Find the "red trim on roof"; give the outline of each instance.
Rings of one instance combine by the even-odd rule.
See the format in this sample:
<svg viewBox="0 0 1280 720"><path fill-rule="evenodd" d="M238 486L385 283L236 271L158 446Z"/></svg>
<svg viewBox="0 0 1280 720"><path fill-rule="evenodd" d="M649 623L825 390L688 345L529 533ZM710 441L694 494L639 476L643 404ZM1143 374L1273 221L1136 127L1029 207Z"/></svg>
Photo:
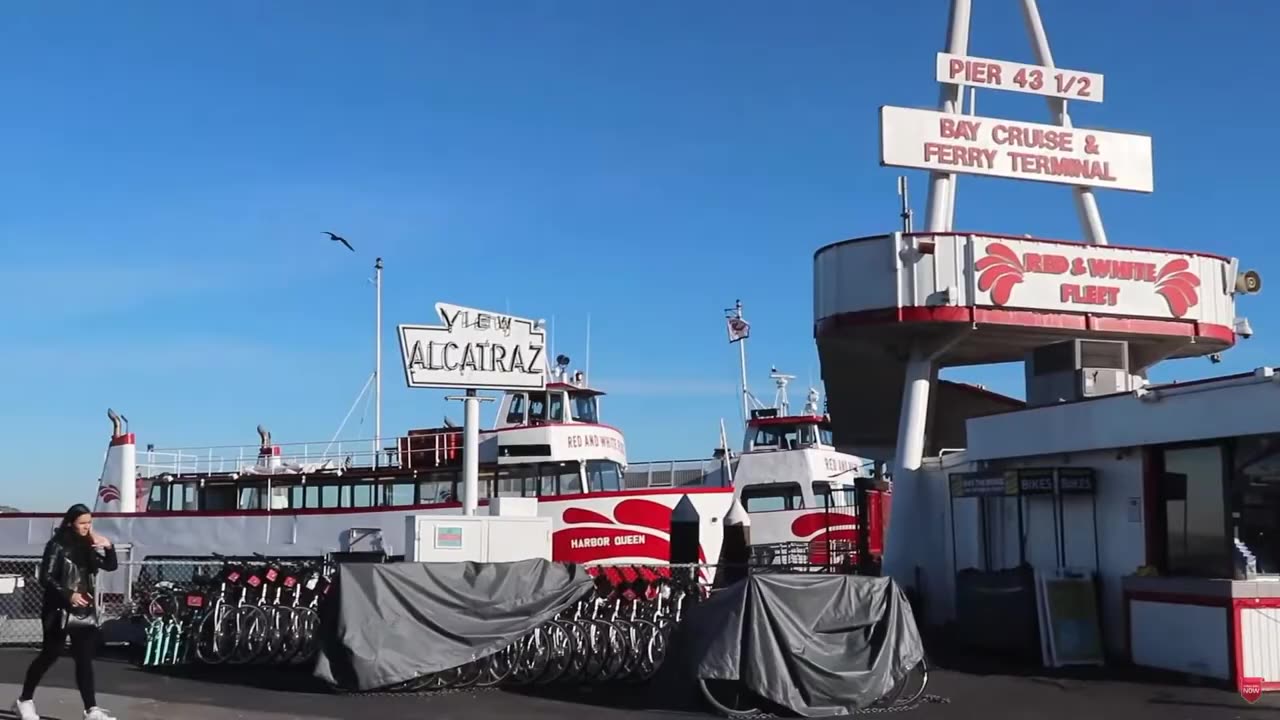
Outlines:
<svg viewBox="0 0 1280 720"><path fill-rule="evenodd" d="M112 438L110 442L110 446L113 447L128 445L135 445L135 434L131 433L126 433Z"/></svg>
<svg viewBox="0 0 1280 720"><path fill-rule="evenodd" d="M106 512L95 512L93 516L101 518L160 517L182 518L199 517L279 516L298 515L336 515L366 513L411 513L417 511L456 508L463 507L460 502L447 502L412 505L347 508L316 508L276 510L182 511L163 511L132 513ZM557 495L536 498L541 502L557 502L664 495L733 494L733 487L705 486L694 486L685 488L655 488ZM61 519L62 513L2 513L0 521L4 519ZM490 497L478 500L478 506L488 506Z"/></svg>
<svg viewBox="0 0 1280 720"><path fill-rule="evenodd" d="M796 416L768 417L754 418L748 421L748 427L790 424L809 424L813 423L822 424L828 423L828 421L824 416L810 415L798 415Z"/></svg>
<svg viewBox="0 0 1280 720"><path fill-rule="evenodd" d="M921 323L973 323L1116 333L1120 334L1207 339L1234 346L1236 336L1233 329L1227 326L1193 321L1145 319L1058 312L944 306L940 307L893 307L836 314L819 320L815 325L815 337L821 337L847 327L875 325Z"/></svg>
<svg viewBox="0 0 1280 720"><path fill-rule="evenodd" d="M1100 247L1085 244L1081 241L1029 237L987 232L954 230L945 232L924 232L904 233L904 236L922 238L940 236L974 236L984 238L1015 240L1087 247ZM1217 254L1199 251L1164 249L1109 244L1101 247L1119 250L1198 256L1229 262L1231 258ZM887 238L891 234L881 234L877 235L857 237L839 241L821 247L813 253L815 258L825 251L849 244Z"/></svg>

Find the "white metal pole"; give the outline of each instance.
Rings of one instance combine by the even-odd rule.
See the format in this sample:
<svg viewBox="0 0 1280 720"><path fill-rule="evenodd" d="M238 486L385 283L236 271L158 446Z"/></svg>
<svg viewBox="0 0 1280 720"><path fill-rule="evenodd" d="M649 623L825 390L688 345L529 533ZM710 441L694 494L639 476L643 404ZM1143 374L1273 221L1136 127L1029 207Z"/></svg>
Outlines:
<svg viewBox="0 0 1280 720"><path fill-rule="evenodd" d="M949 207L952 196L951 186L956 182L955 174L939 173L931 173L926 208L926 230L930 232L939 232L949 230L948 222L951 216ZM958 55L966 55L969 37L970 15L970 0L952 0L950 13L947 46L947 52ZM959 105L962 88L960 84L943 84L940 91L939 109L946 113L954 113Z"/></svg>
<svg viewBox="0 0 1280 720"><path fill-rule="evenodd" d="M1091 188L1077 187L1073 189L1078 217L1087 243L1097 245L1107 245L1108 241L1095 196ZM1037 63L1048 68L1055 67L1047 36L1038 9L1036 0L1023 0L1023 14L1036 58ZM1064 127L1072 127L1065 99L1048 96L1047 101L1054 122Z"/></svg>
<svg viewBox="0 0 1280 720"><path fill-rule="evenodd" d="M742 399L744 428L750 417L749 404L749 393L747 375L747 361L745 348L747 339L748 338L744 337L738 340L740 355L740 366ZM735 315L737 319L743 320L742 304L739 299L735 305Z"/></svg>
<svg viewBox="0 0 1280 720"><path fill-rule="evenodd" d="M373 456L373 463L376 468L380 465L382 404L381 380L382 354L382 275L383 263L380 257L375 261L375 292L376 296L375 329L375 368L374 372L375 386L375 422Z"/></svg>
<svg viewBox="0 0 1280 720"><path fill-rule="evenodd" d="M463 462L463 514L467 516L475 516L478 506L478 486L479 464L478 450L479 440L479 411L480 399L474 389L468 389L464 399Z"/></svg>

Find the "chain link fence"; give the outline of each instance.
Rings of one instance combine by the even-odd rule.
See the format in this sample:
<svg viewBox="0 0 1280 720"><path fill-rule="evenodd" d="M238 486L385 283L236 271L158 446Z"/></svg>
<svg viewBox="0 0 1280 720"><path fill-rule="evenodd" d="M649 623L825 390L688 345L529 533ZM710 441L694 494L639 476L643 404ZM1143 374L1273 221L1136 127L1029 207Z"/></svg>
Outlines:
<svg viewBox="0 0 1280 720"><path fill-rule="evenodd" d="M122 561L116 571L100 573L97 578L96 597L105 642L112 644L142 642L143 625L138 616L159 583L168 582L181 587L187 585L198 575L215 576L223 567L222 560L202 559L148 559L139 561ZM44 593L36 578L40 557L0 557L0 646L38 646L42 641L41 613ZM688 565L655 564L651 565L603 564L587 567L592 575L605 577L611 586L620 587L645 575L671 576L679 575L702 586L705 593L711 591L714 577L727 568L710 564ZM829 564L815 565L807 549L778 546L765 553L758 550L751 559L751 572L838 572L847 570L835 566L839 553L833 553ZM321 557L279 558L292 562L321 562ZM262 558L228 558L237 562L261 562Z"/></svg>
<svg viewBox="0 0 1280 720"><path fill-rule="evenodd" d="M198 571L208 574L216 573L222 566L222 562L205 560L146 560L120 563L118 571L98 574L95 598L103 624L104 638L109 643L130 642L134 633L128 625L137 603L148 596L158 583L165 581L181 584L190 582ZM40 557L0 557L0 646L38 646L42 639L41 613L44 593L36 578Z"/></svg>

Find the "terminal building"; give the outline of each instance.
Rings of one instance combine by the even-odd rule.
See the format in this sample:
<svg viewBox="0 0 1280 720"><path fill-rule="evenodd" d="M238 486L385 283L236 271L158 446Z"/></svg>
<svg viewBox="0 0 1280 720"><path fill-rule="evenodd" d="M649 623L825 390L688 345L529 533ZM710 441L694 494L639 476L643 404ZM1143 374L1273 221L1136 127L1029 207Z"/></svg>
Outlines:
<svg viewBox="0 0 1280 720"><path fill-rule="evenodd" d="M968 57L968 0L954 0L946 53L939 53L940 111L900 109L882 113L883 163L931 171L926 229L914 233L904 195L904 227L898 232L834 243L818 250L814 259L814 328L837 446L889 464L893 482L884 568L918 597L925 621L954 624L974 645L1035 656L1050 665L1119 662L1188 673L1233 684L1246 696L1280 689L1280 371L1270 368L1192 382L1153 385L1147 371L1164 360L1201 357L1214 360L1253 333L1239 306L1261 289L1261 277L1230 257L1207 252L1128 247L1108 241L1093 192L1096 187L1151 192L1150 138L1070 128L1066 91L1048 92L1054 125L1021 124L1027 132L1049 129L1070 135L1074 150L1051 152L1039 168L1063 167L1091 141L1093 161L1111 161L1105 174L1050 177L1024 163L948 166L929 144L960 143L1009 156L1007 121L961 114L964 94L953 73L955 62L993 64L971 87L1031 93L1013 80L1030 67L1068 77L1102 77L1055 68L1034 2L1026 18L1039 66ZM1072 185L1085 241L1052 240L952 228L955 173L974 173ZM1017 400L937 378L942 369L998 363L1022 363L1026 398ZM953 130L963 119L974 131L959 138Z"/></svg>

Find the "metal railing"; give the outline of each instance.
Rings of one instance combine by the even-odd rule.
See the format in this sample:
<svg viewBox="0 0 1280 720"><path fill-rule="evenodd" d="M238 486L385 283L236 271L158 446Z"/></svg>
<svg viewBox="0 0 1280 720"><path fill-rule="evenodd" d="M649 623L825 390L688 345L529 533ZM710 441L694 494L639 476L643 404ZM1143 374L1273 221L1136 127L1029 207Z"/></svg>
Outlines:
<svg viewBox="0 0 1280 720"><path fill-rule="evenodd" d="M138 454L137 468L143 477L152 477L166 473L176 476L221 473L249 473L262 462L259 445L233 445L198 448L160 448L143 451ZM372 439L327 442L274 444L281 452L271 460L287 468L295 468L299 471L316 472L328 469L337 470L352 467L395 467L397 463L397 451L384 448L374 452Z"/></svg>
<svg viewBox="0 0 1280 720"><path fill-rule="evenodd" d="M716 459L639 462L628 464L624 476L624 488L631 489L662 487L680 487L706 485L715 486L729 486L728 476L725 472L723 461ZM735 459L731 464L735 472L737 463Z"/></svg>

